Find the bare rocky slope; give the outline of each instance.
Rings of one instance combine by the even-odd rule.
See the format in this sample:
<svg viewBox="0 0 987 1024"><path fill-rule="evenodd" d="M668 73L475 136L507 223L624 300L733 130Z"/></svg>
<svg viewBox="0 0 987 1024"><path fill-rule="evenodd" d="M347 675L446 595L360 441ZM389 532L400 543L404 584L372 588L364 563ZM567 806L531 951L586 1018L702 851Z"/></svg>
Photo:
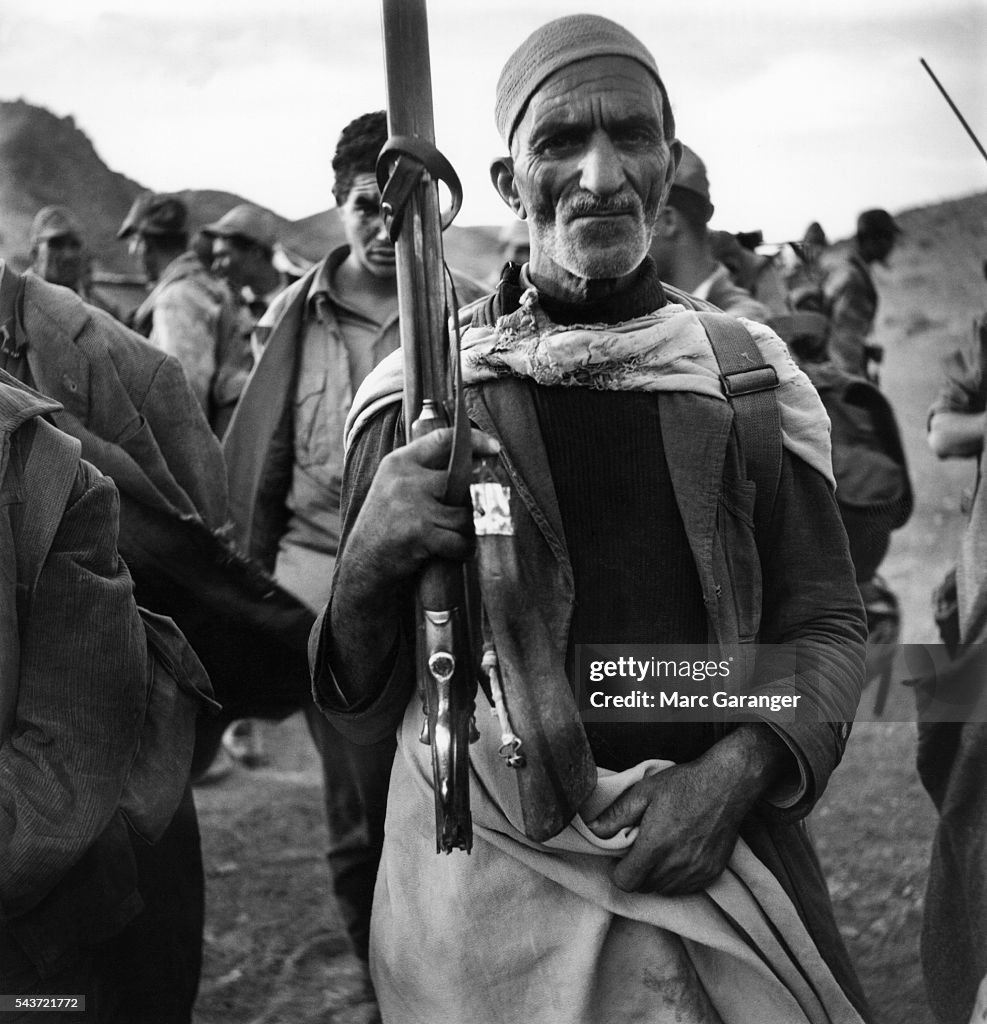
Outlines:
<svg viewBox="0 0 987 1024"><path fill-rule="evenodd" d="M149 187L107 167L86 135L70 117L59 118L46 109L18 100L0 102L0 255L21 269L28 264L30 223L38 209L52 203L72 208L85 227L97 270L132 274L136 269L125 248L116 238L116 231L134 199ZM314 261L343 239L336 209L328 209L293 222L277 215L281 240L288 249ZM451 228L446 243L451 263L478 278L486 277L496 259L496 228ZM222 190L185 190L178 193L188 203L192 228L214 221L233 206L250 199Z"/></svg>

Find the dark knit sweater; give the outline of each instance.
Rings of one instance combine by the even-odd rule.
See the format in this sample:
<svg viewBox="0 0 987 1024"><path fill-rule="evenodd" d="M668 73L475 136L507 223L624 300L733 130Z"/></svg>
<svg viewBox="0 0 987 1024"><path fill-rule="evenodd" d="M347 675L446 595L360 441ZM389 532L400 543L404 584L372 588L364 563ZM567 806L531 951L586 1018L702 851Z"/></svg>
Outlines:
<svg viewBox="0 0 987 1024"><path fill-rule="evenodd" d="M574 577L576 598L569 638L569 671L573 679L575 644L704 644L707 636L707 623L698 576L673 491L663 449L657 395L649 393L608 392L589 389L533 387L532 391L561 514ZM587 733L598 764L618 771L653 756L688 761L706 749L711 741L704 727L632 722L624 711L614 723L587 724ZM666 302L653 264L648 263L632 289L610 302L571 306L542 296L539 302L555 323L612 323L649 313Z"/></svg>

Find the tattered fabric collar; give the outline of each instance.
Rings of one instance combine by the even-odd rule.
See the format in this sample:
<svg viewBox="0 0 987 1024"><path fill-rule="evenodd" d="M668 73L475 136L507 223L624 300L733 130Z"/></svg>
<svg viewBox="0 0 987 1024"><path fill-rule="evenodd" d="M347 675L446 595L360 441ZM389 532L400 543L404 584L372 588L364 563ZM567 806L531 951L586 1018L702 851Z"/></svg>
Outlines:
<svg viewBox="0 0 987 1024"><path fill-rule="evenodd" d="M718 365L708 337L696 311L672 301L651 313L616 324L556 324L542 310L537 291L528 281L518 309L498 318L493 326L471 325L461 339L461 364L464 383L476 384L508 377L527 379L545 387L581 387L608 391L690 392L718 401L725 401ZM831 461L829 420L815 387L794 362L782 340L763 324L743 319L765 362L775 367L780 384L774 392L779 405L783 445L820 472L835 487ZM373 415L401 397L403 376L402 353L399 349L384 359L366 378L355 396L344 430L346 446Z"/></svg>
<svg viewBox="0 0 987 1024"><path fill-rule="evenodd" d="M475 384L510 376L529 379L543 387L580 387L607 391L690 392L726 402L720 378L720 370L708 336L696 312L672 301L651 313L616 324L555 324L541 309L537 290L529 284L516 311L500 317L493 326L471 326L462 337L461 360L464 383ZM793 360L783 342L764 325L743 320L766 362L775 368L780 383L775 393L781 413L783 444L833 482L828 418L814 386Z"/></svg>

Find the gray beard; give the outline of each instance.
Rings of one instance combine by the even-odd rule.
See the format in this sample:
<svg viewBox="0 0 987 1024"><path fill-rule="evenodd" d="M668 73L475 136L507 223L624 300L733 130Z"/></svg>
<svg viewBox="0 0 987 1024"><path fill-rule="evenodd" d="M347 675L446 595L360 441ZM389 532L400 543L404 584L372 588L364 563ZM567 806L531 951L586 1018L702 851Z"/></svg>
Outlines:
<svg viewBox="0 0 987 1024"><path fill-rule="evenodd" d="M579 245L571 236L560 239L554 230L543 238L542 251L564 270L582 279L612 279L622 277L636 269L647 255L650 239L643 227L635 237L627 238L625 232L620 232L620 238L615 238L612 245L601 247Z"/></svg>

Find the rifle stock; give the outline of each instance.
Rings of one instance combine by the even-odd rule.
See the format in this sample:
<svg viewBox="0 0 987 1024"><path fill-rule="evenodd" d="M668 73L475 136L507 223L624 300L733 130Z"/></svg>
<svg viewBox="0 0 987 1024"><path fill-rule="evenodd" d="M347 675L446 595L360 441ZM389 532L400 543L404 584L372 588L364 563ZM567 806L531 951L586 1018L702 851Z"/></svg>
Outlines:
<svg viewBox="0 0 987 1024"><path fill-rule="evenodd" d="M458 425L445 499L449 504L468 504L470 455L465 415L457 416L458 356L450 353L438 182L443 175L454 194L454 213L458 206L458 179L435 148L426 9L424 0L382 0L382 21L386 74L389 141L378 166L378 180L384 179L382 205L395 244L401 341L404 355L404 411L407 435L413 439L441 427ZM435 796L437 852L472 848L468 752L476 687L474 659L471 654L464 567L435 559L425 567L417 587L417 669L426 722L423 740L431 744Z"/></svg>

